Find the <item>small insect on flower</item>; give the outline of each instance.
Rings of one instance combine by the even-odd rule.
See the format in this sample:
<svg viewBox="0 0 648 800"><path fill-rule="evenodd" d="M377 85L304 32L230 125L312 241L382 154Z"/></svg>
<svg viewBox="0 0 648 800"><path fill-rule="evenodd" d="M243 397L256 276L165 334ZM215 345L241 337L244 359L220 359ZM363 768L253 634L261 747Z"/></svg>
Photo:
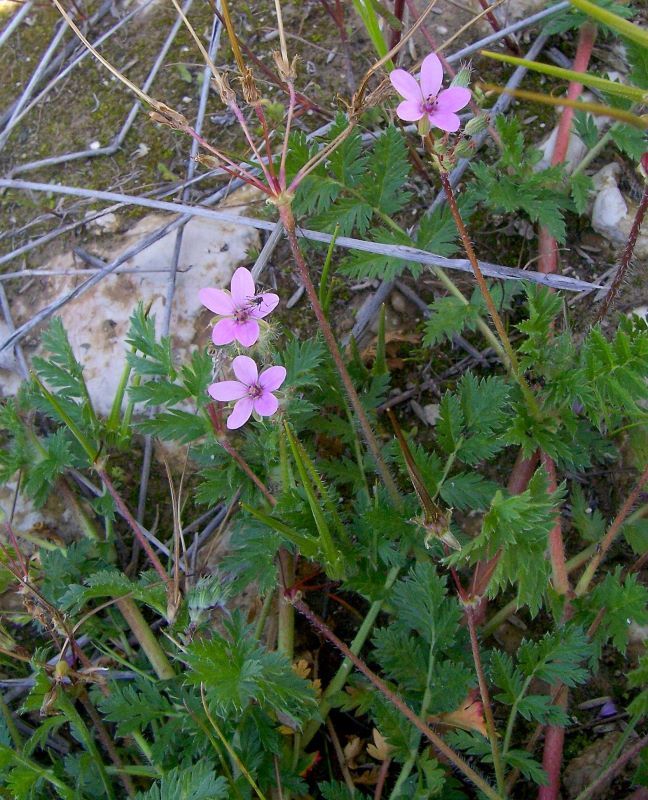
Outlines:
<svg viewBox="0 0 648 800"><path fill-rule="evenodd" d="M427 117L426 121L432 126L447 132L456 132L460 126L460 119L456 113L470 103L471 93L467 88L456 86L440 91L443 79L443 68L437 54L431 53L422 61L420 83L409 73L402 69L393 70L390 74L390 80L395 89L405 99L399 105L396 112L400 119L407 121L418 121Z"/></svg>
<svg viewBox="0 0 648 800"><path fill-rule="evenodd" d="M220 381L211 385L208 389L209 394L216 400L225 402L233 400L237 400L226 424L229 429L237 429L246 423L254 411L261 416L271 416L278 410L279 402L273 393L283 384L286 376L286 369L282 366L270 366L259 374L255 361L251 357L240 355L233 360L232 367L237 380Z"/></svg>
<svg viewBox="0 0 648 800"><path fill-rule="evenodd" d="M216 324L212 332L212 340L215 345L225 345L237 340L241 345L248 347L256 343L260 334L260 328L258 320L267 316L272 312L279 302L279 296L273 293L256 294L254 280L251 273L248 269L241 267L236 270L231 281L230 291L214 288L204 288L199 291L199 300L212 312L222 317Z"/></svg>

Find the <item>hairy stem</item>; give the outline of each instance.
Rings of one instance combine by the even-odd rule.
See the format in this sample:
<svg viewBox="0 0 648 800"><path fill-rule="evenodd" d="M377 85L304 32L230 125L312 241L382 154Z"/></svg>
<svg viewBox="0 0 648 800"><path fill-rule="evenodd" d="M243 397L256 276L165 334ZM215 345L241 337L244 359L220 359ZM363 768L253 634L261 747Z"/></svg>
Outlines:
<svg viewBox="0 0 648 800"><path fill-rule="evenodd" d="M588 786L577 796L576 800L586 800L595 792L603 787L609 780L620 772L624 766L639 754L648 744L648 734L639 740L622 755L611 765L601 773L595 781Z"/></svg>
<svg viewBox="0 0 648 800"><path fill-rule="evenodd" d="M463 244L466 255L471 264L475 278L481 291L507 357L510 370L517 381L524 396L528 407L533 416L537 417L539 413L538 403L525 378L521 371L516 354L512 346L502 320L481 270L469 236L460 213L448 174L441 170L440 176L449 206Z"/></svg>
<svg viewBox="0 0 648 800"><path fill-rule="evenodd" d="M505 795L504 770L497 738L497 734L488 686L481 658L477 633L474 608L466 605L465 612L470 638L472 654L478 680L479 689L482 702L486 727L490 744L498 789L501 794Z"/></svg>
<svg viewBox="0 0 648 800"><path fill-rule="evenodd" d="M380 452L379 445L343 359L333 332L320 303L296 236L296 224L290 205L283 205L279 208L282 221L286 230L291 250L298 267L301 278L325 341L361 428L368 448L393 502L398 506L401 502L395 482Z"/></svg>
<svg viewBox="0 0 648 800"><path fill-rule="evenodd" d="M570 588L566 564L565 553L560 516L557 513L555 523L549 534L549 546L552 568L554 589L562 596L569 594ZM557 485L555 465L552 459L543 452L540 456L548 476L548 489L551 493L556 491Z"/></svg>
<svg viewBox="0 0 648 800"><path fill-rule="evenodd" d="M96 463L95 470L113 499L118 509L123 517L127 522L148 558L151 564L166 585L170 585L170 579L160 561L157 555L153 550L150 544L142 532L139 525L131 513L123 499L113 484L106 470Z"/></svg>
<svg viewBox="0 0 648 800"><path fill-rule="evenodd" d="M311 624L319 632L341 652L402 715L418 730L426 737L440 754L444 757L491 800L502 800L501 795L496 791L466 762L444 742L442 738L424 723L387 685L381 678L377 675L336 636L321 619L317 617L301 599L294 598L293 603L295 607Z"/></svg>
<svg viewBox="0 0 648 800"><path fill-rule="evenodd" d="M616 272L609 289L595 318L595 324L600 322L605 317L618 294L631 262L634 252L638 236L642 226L648 207L648 180L647 180L640 203L637 209L628 240L619 260Z"/></svg>
<svg viewBox="0 0 648 800"><path fill-rule="evenodd" d="M575 590L576 597L581 597L588 591L590 584L598 568L616 537L638 498L648 478L648 466L646 466L637 484L619 510L614 520L596 550L590 562L580 578Z"/></svg>
<svg viewBox="0 0 648 800"><path fill-rule="evenodd" d="M321 717L325 718L331 709L332 705L332 699L343 687L352 669L353 663L349 658L345 658L322 696L319 709ZM350 652L356 655L360 652L370 634L377 617L383 606L384 598L373 602L368 611L349 648ZM304 749L310 742L319 728L320 723L316 721L307 725L302 737L302 745ZM383 588L385 593L390 590L399 575L399 568L393 566L388 574Z"/></svg>

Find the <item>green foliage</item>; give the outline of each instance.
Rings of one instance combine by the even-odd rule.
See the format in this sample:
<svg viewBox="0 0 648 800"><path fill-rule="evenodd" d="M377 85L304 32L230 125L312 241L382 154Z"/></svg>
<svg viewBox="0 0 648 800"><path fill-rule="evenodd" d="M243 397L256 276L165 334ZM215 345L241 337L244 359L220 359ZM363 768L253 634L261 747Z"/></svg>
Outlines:
<svg viewBox="0 0 648 800"><path fill-rule="evenodd" d="M234 712L240 713L252 703L258 704L263 708L284 714L299 724L315 711L314 692L306 681L298 677L285 657L279 653L267 651L252 635L252 629L245 624L241 615L237 613L224 623L226 637L215 633L210 640L196 641L190 644L185 657L190 669L186 679L193 685L204 683L209 701L219 715L225 716Z"/></svg>
<svg viewBox="0 0 648 800"><path fill-rule="evenodd" d="M508 495L501 490L497 491L484 518L481 532L451 559L454 564L463 561L473 564L484 559L489 559L499 553L498 563L490 583L489 594L493 596L507 585L512 584L516 586L518 603L528 605L532 613L538 613L549 576L549 562L543 557L548 544L548 535L553 526L557 503L563 492L551 493L547 491L546 473L540 468L530 480L527 489L520 494Z"/></svg>
<svg viewBox="0 0 648 800"><path fill-rule="evenodd" d="M483 162L473 163L471 168L476 179L471 185L471 193L474 199L485 204L491 212L510 214L524 212L531 221L543 225L559 243L564 243L566 236L564 214L570 207L569 198L562 192L563 166L559 165L538 170L537 165L541 158L540 152L526 146L521 124L516 118L508 119L501 115L496 118L496 125L503 147L499 162L490 166Z"/></svg>
<svg viewBox="0 0 648 800"><path fill-rule="evenodd" d="M224 777L216 777L209 763L200 762L196 764L172 769L162 778L154 783L146 792L137 793L137 800L225 800L230 796L228 786Z"/></svg>
<svg viewBox="0 0 648 800"><path fill-rule="evenodd" d="M574 619L583 625L590 625L601 610L606 610L593 638L598 648L609 642L621 653L625 654L628 641L630 623L634 622L639 626L648 624L648 589L638 582L638 575L632 574L622 578L621 568L619 567L610 573L587 594L586 598L579 599L576 604L578 611Z"/></svg>

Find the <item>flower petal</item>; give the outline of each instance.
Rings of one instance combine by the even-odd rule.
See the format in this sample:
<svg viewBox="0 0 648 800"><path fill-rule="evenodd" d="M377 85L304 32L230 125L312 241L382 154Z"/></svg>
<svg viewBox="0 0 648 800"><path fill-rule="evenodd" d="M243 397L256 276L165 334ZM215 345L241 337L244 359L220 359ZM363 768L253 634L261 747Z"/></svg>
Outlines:
<svg viewBox="0 0 648 800"><path fill-rule="evenodd" d="M451 87L440 92L437 98L437 109L441 112L455 112L460 110L470 103L471 93L469 89L462 87Z"/></svg>
<svg viewBox="0 0 648 800"><path fill-rule="evenodd" d="M399 118L407 122L417 121L424 116L425 112L422 106L422 100L416 100L418 101L405 100L398 105L396 112Z"/></svg>
<svg viewBox="0 0 648 800"><path fill-rule="evenodd" d="M254 360L248 356L240 355L235 358L232 363L232 368L237 379L247 386L250 386L256 384L258 376L258 369Z"/></svg>
<svg viewBox="0 0 648 800"><path fill-rule="evenodd" d="M436 54L431 53L422 62L420 79L422 95L426 99L431 96L436 97L441 86L443 78L443 68L440 60Z"/></svg>
<svg viewBox="0 0 648 800"><path fill-rule="evenodd" d="M234 272L231 282L231 290L233 301L236 307L242 308L248 304L250 298L254 297L255 291L254 280L250 271L244 267L240 267Z"/></svg>
<svg viewBox="0 0 648 800"><path fill-rule="evenodd" d="M265 293L255 296L261 299L261 301L258 305L251 305L249 309L250 317L258 319L265 317L270 314L279 303L279 296L273 293Z"/></svg>
<svg viewBox="0 0 648 800"><path fill-rule="evenodd" d="M436 111L429 114L428 115L431 125L447 132L456 132L460 126L460 119L458 115L450 112L444 112Z"/></svg>
<svg viewBox="0 0 648 800"><path fill-rule="evenodd" d="M225 345L234 341L237 336L237 333L239 325L234 319L226 318L218 321L212 331L212 340L215 345Z"/></svg>
<svg viewBox="0 0 648 800"><path fill-rule="evenodd" d="M232 412L228 418L226 424L228 429L237 429L244 425L250 417L253 409L254 401L249 397L245 397L237 401Z"/></svg>
<svg viewBox="0 0 648 800"><path fill-rule="evenodd" d="M283 383L286 377L286 369L282 366L271 366L263 371L260 375L258 382L264 391L272 392L279 388Z"/></svg>
<svg viewBox="0 0 648 800"><path fill-rule="evenodd" d="M270 416L277 411L279 404L277 398L269 391L263 393L260 397L254 400L254 410L262 416Z"/></svg>
<svg viewBox="0 0 648 800"><path fill-rule="evenodd" d="M225 402L233 400L238 400L247 395L247 386L239 381L220 381L209 386L208 391L209 395L216 400Z"/></svg>
<svg viewBox="0 0 648 800"><path fill-rule="evenodd" d="M420 102L423 98L419 85L415 78L409 73L402 69L394 69L389 76L392 85L401 96L408 100Z"/></svg>
<svg viewBox="0 0 648 800"><path fill-rule="evenodd" d="M248 321L237 323L236 339L245 347L249 347L256 343L260 334L260 329L258 323L252 319L246 320Z"/></svg>
<svg viewBox="0 0 648 800"><path fill-rule="evenodd" d="M213 288L202 288L198 294L200 302L215 314L230 316L234 312L235 307L230 293L224 290Z"/></svg>

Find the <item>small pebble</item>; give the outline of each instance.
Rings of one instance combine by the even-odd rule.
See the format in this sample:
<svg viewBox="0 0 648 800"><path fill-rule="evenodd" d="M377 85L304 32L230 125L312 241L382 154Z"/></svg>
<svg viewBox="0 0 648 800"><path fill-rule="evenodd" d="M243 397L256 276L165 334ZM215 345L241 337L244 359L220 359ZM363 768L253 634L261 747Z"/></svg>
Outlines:
<svg viewBox="0 0 648 800"><path fill-rule="evenodd" d="M93 151L99 150L101 146L101 142L95 140L89 144L89 149Z"/></svg>

